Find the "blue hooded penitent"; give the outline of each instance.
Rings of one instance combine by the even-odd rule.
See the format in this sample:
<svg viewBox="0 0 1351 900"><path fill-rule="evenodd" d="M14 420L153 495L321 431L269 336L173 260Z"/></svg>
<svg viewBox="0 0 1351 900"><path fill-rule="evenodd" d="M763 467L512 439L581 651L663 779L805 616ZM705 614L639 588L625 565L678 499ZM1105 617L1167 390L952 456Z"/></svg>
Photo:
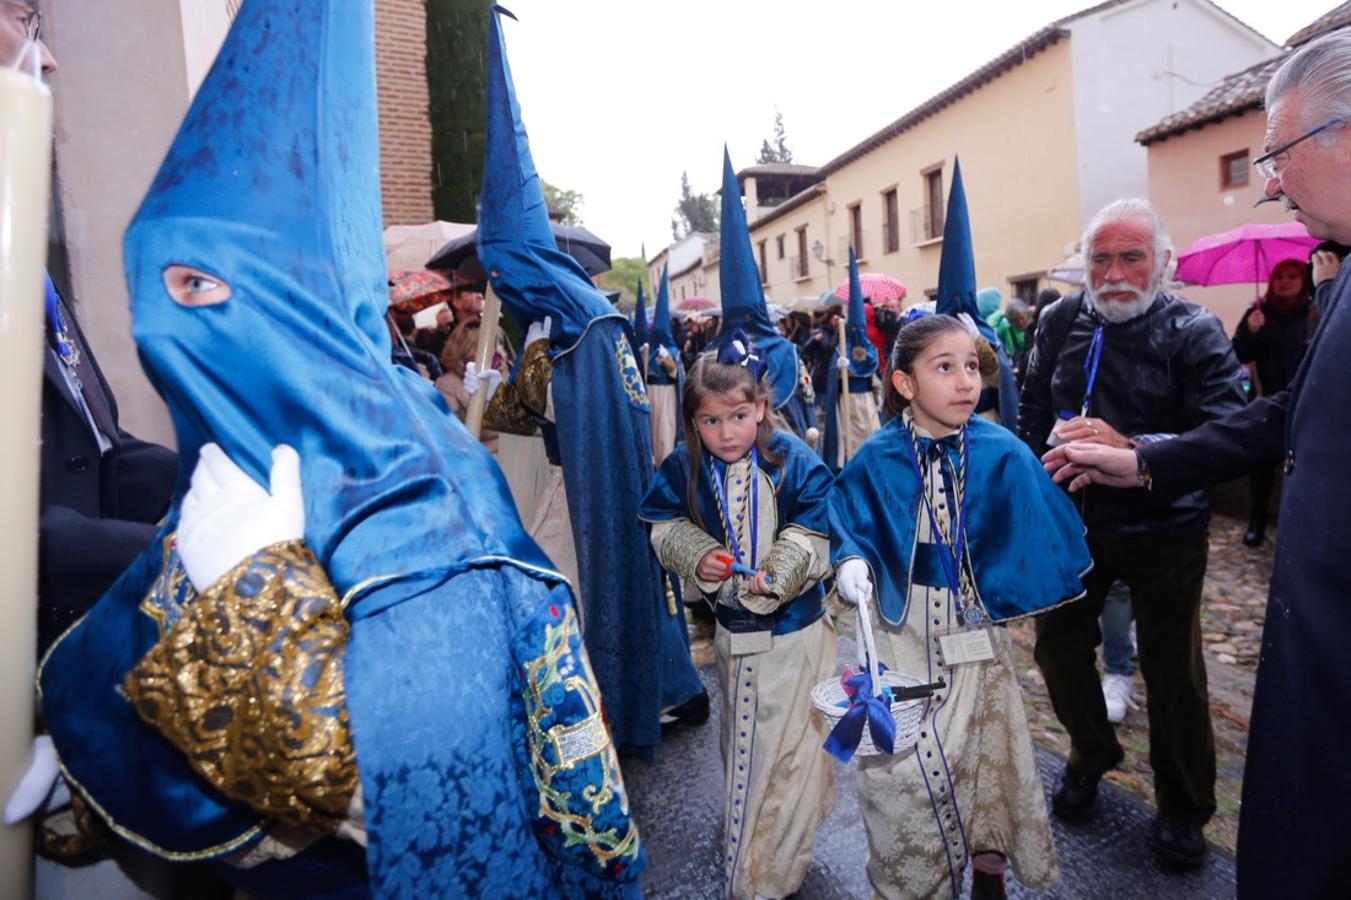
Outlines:
<svg viewBox="0 0 1351 900"><path fill-rule="evenodd" d="M659 567L643 529L637 526L637 509L653 476L648 399L622 314L603 298L573 259L557 250L514 90L498 14L491 17L487 64L487 153L479 223L479 254L494 290L521 326L551 316L552 393L557 420L556 435L576 549L587 646L616 744L649 753L660 742L660 711L703 691L689 657L688 635L682 614L669 615Z"/></svg>
<svg viewBox="0 0 1351 900"><path fill-rule="evenodd" d="M801 379L797 351L793 344L781 335L770 320L764 295L760 271L755 263L738 182L725 146L721 200L721 224L719 274L723 318L721 330L710 346L714 349L721 348L737 330L743 331L768 358L769 367L768 378L775 406L799 437L804 437L808 428L815 424L814 410L803 399L799 390Z"/></svg>
<svg viewBox="0 0 1351 900"><path fill-rule="evenodd" d="M970 316L981 335L989 342L999 361L999 386L996 399L991 391L984 392L977 406L978 413L997 406L1001 424L1016 433L1018 395L1011 364L991 326L980 316L977 298L975 267L969 217L959 160L954 157L954 168L947 208L936 301L936 313L955 316L965 313Z"/></svg>
<svg viewBox="0 0 1351 900"><path fill-rule="evenodd" d="M851 245L849 252L849 296L846 326L846 351L849 364L849 393L854 394L872 393L871 379L878 369L878 352L868 336L864 298L858 271L856 253ZM825 426L821 450L823 459L836 472L842 463L837 457L839 450L840 409L839 398L840 379L837 373L832 373L828 383Z"/></svg>
<svg viewBox="0 0 1351 900"><path fill-rule="evenodd" d="M634 314L632 324L635 340L635 349L639 350L649 343L647 314L645 304L643 279L640 279L637 284Z"/></svg>
<svg viewBox="0 0 1351 900"><path fill-rule="evenodd" d="M305 539L343 602L351 627L343 658L345 701L361 781L368 847L327 837L311 851L249 870L253 893L285 895L333 890L368 878L375 895L503 894L509 887L541 895L635 889L642 858L636 840L608 863L568 848L537 785L542 763L527 750L524 669L554 637L553 655L581 667L580 638L566 636L572 603L562 578L523 531L499 468L447 409L430 383L391 364L380 207L372 3L329 0L247 0L130 227L124 243L134 331L145 370L172 414L180 456L179 486L161 533L88 616L56 644L38 673L46 719L71 782L128 841L171 859L209 859L246 847L268 826L250 806L220 794L117 692L123 679L195 597L170 540L202 444L215 441L256 481L268 484L270 450L286 442L300 455L306 519ZM166 266L189 265L230 288L229 299L213 306L180 307L165 289ZM569 791L617 788L606 754L584 760ZM621 792L600 810L595 827L627 828ZM568 694L545 717L562 725L588 714ZM496 835L486 850L472 843L485 830Z"/></svg>

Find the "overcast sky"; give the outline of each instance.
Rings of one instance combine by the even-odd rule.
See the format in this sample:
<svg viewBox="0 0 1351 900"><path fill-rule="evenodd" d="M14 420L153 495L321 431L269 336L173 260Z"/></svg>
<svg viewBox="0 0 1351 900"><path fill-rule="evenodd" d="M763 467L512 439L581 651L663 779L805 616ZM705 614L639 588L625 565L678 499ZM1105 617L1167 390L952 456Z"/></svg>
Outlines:
<svg viewBox="0 0 1351 900"><path fill-rule="evenodd" d="M836 0L502 0L521 21L504 20L508 52L536 163L544 179L584 195L584 223L613 246L615 256L637 256L644 241L650 257L671 240L670 219L679 194L681 172L687 170L694 190L709 193L720 187L722 144L726 142L737 170L752 163L764 138L771 136L776 106L782 113L795 163L822 164L1053 21L1093 5L1085 0L941 0ZM1277 44L1337 4L1331 0L1221 0L1221 6Z"/></svg>

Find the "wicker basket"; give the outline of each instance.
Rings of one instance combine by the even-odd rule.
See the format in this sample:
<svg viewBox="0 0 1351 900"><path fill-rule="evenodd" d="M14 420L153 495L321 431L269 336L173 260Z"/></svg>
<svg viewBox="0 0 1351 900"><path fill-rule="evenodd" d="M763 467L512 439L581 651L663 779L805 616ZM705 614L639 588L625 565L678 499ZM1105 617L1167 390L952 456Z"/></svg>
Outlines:
<svg viewBox="0 0 1351 900"><path fill-rule="evenodd" d="M868 669L874 685L886 687L913 687L925 683L919 679L889 670L879 675L868 598L864 596L858 604L859 635L864 654L863 663ZM919 729L927 702L926 697L893 702L889 709L896 725L893 754L900 754L912 749L917 742ZM848 697L840 678L835 677L817 684L812 690L811 697L814 707L822 716L829 730L833 730L848 709ZM874 745L869 728L864 727L862 737L854 755L859 756L883 755L884 751Z"/></svg>

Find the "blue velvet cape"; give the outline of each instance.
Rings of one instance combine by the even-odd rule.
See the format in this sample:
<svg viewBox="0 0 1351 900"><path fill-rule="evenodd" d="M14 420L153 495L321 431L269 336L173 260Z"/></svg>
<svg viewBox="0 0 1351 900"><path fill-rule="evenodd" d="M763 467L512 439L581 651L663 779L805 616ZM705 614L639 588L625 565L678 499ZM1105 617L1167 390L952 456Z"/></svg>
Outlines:
<svg viewBox="0 0 1351 900"><path fill-rule="evenodd" d="M1010 431L974 415L967 424L970 445L967 474L967 560L974 575L976 591L993 621L1004 621L1043 610L1083 595L1081 576L1092 567L1081 519L1067 495L1051 481L1032 452ZM859 557L870 565L882 616L893 625L904 621L911 582L947 588L936 544L916 544L916 529L922 497L903 432L904 416L896 416L868 440L838 475L829 505L833 564ZM930 441L920 438L921 454Z"/></svg>
<svg viewBox="0 0 1351 900"><path fill-rule="evenodd" d="M481 196L478 251L492 285L508 313L521 324L551 318L552 395L557 416L556 436L574 536L586 623L585 640L603 696L610 727L617 744L649 755L660 740L660 711L704 690L689 657L688 636L681 610L669 615L660 569L643 529L634 527L638 505L652 478L649 405L628 322L599 292L574 259L558 251L515 91L497 15L492 21L487 63L487 158Z"/></svg>
<svg viewBox="0 0 1351 900"><path fill-rule="evenodd" d="M773 483L778 526L780 530L790 525L824 536L828 533L828 505L831 492L832 476L820 459L804 442L788 432L776 429L769 441L769 450L781 460L776 463L760 458L759 465ZM643 501L639 515L645 522L658 523L689 519L726 547L727 540L719 508L707 470L709 455L705 450L696 492L698 517L688 503L688 450L683 442L661 464L655 481ZM820 617L825 593L823 586L818 582L793 601L784 604L774 616L786 621L791 615L798 628ZM791 609L798 601L803 604L796 610Z"/></svg>
<svg viewBox="0 0 1351 900"><path fill-rule="evenodd" d="M67 776L123 838L169 859L210 859L250 845L268 826L249 807L223 797L191 771L184 755L139 717L118 691L124 676L162 636L149 604L168 610L193 599L175 555L165 551L202 444L214 440L255 480L267 484L272 447L287 442L298 450L306 510L306 539L346 606L351 629L344 659L344 686L364 798L370 883L376 895L429 895L448 888L489 895L635 893L642 854L598 865L585 847L549 831L535 778L542 760L524 744L524 664L561 651L572 671L586 669L578 638L555 646L572 606L564 581L522 529L504 480L490 457L449 412L431 384L390 363L380 211L372 4L327 0L251 0L244 5L126 236L125 253L135 335L146 373L171 410L180 454L179 486L160 535L92 611L53 647L38 673L44 713ZM162 273L169 264L193 265L232 287L228 301L208 307L180 307L165 290ZM589 713L578 697L555 694L542 723L566 725ZM598 756L571 770L576 784L618 781ZM294 870L272 863L271 894L296 894ZM598 825L627 821L621 791L596 811Z"/></svg>

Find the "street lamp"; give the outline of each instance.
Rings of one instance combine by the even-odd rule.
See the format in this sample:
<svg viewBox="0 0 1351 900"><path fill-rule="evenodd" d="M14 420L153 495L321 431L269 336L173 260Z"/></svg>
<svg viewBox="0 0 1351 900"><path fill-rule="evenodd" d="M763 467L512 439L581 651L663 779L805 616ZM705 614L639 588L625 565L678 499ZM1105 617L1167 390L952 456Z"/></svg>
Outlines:
<svg viewBox="0 0 1351 900"><path fill-rule="evenodd" d="M819 238L812 243L811 252L813 257L825 264L827 268L827 290L829 290L832 281L831 274L834 263L833 259L826 257L825 252L827 250Z"/></svg>

